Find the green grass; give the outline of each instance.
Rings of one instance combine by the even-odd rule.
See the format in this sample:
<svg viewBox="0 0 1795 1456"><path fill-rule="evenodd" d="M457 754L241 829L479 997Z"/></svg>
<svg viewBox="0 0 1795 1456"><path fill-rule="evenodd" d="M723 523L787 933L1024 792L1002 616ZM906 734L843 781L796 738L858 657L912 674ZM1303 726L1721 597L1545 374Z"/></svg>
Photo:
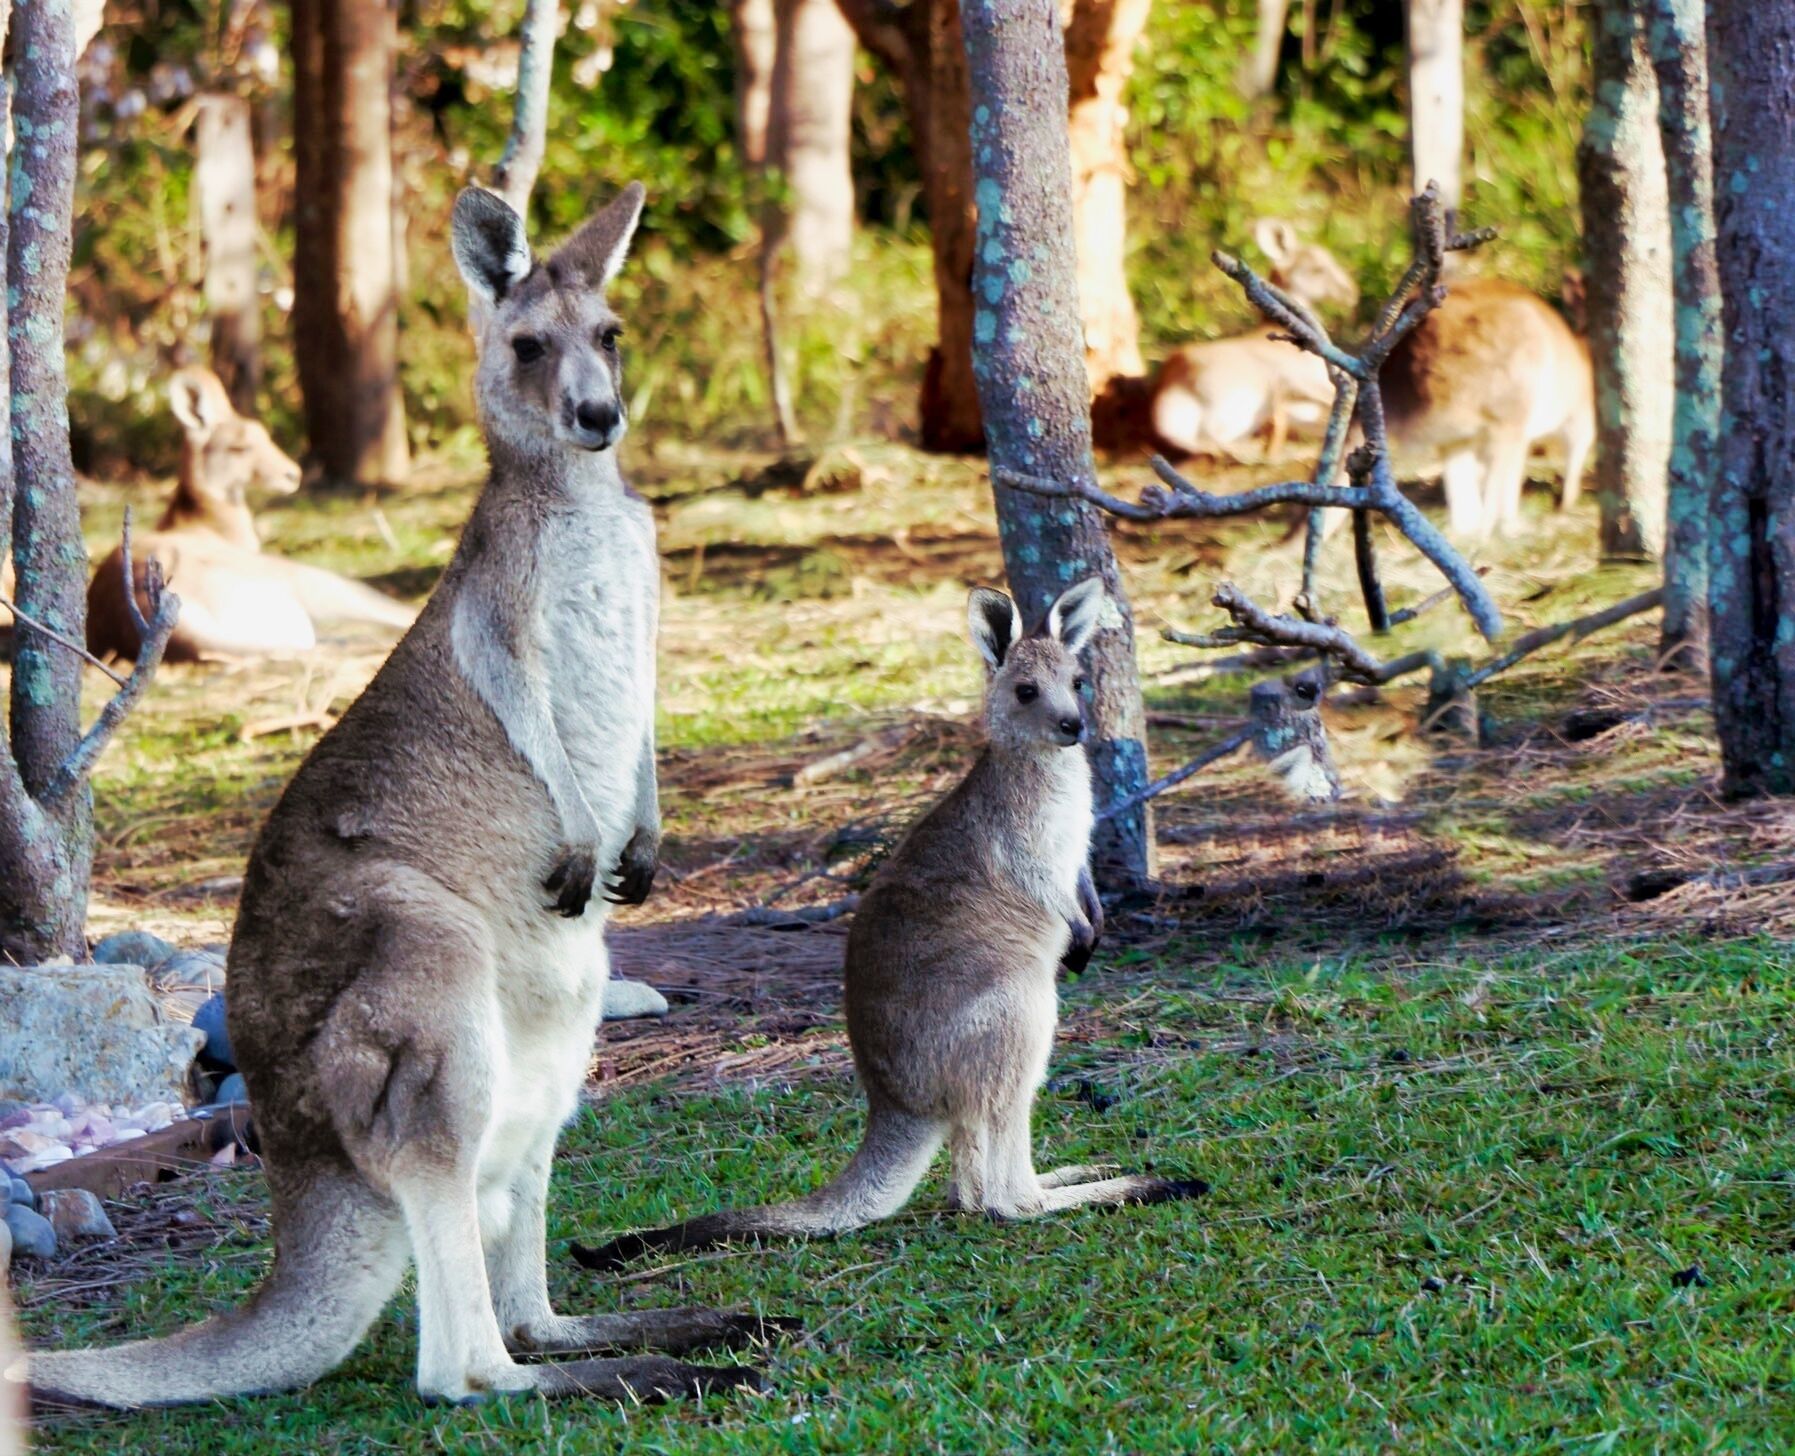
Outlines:
<svg viewBox="0 0 1795 1456"><path fill-rule="evenodd" d="M1795 1422L1795 1293L1787 1276L1795 1225L1795 980L1787 946L1624 943L1486 961L1469 942L1417 963L1383 951L1343 960L1270 960L1246 942L1112 963L1071 988L1067 1014L1084 1034L1062 1045L1035 1120L1039 1163L1105 1158L1183 1170L1215 1185L1200 1202L997 1227L944 1214L936 1181L900 1219L842 1240L683 1261L647 1283L596 1284L566 1264L561 1241L812 1186L837 1166L858 1133L859 1100L832 1069L789 1086L695 1097L654 1090L604 1101L578 1120L556 1169L551 1234L559 1296L567 1306L703 1301L802 1315L812 1333L767 1353L773 1395L635 1410L522 1401L460 1412L423 1409L409 1387L416 1317L404 1298L346 1367L308 1394L45 1428L43 1452L383 1450L631 1451L1761 1451L1787 1448ZM230 1210L260 1196L254 1179L225 1178L215 1190L220 1246L81 1313L35 1308L25 1320L37 1340L68 1340L171 1327L246 1290L263 1261L259 1244L231 1232ZM1073 1089L1081 1077L1116 1099L1099 1112Z"/></svg>

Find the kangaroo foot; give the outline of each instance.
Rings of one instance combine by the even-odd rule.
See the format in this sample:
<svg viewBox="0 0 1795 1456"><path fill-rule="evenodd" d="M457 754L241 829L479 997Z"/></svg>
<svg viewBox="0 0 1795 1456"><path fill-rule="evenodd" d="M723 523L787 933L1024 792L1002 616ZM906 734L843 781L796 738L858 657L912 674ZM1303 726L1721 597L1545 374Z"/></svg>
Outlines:
<svg viewBox="0 0 1795 1456"><path fill-rule="evenodd" d="M625 1314L578 1317L555 1316L517 1326L506 1342L514 1353L548 1354L631 1349L650 1349L675 1354L706 1348L735 1348L803 1332L801 1319L697 1307L637 1311Z"/></svg>
<svg viewBox="0 0 1795 1456"><path fill-rule="evenodd" d="M763 1373L750 1367L727 1366L711 1367L687 1364L663 1357L648 1357L582 1360L530 1367L535 1377L534 1390L547 1397L596 1397L626 1403L645 1403L742 1391L764 1395L771 1387Z"/></svg>

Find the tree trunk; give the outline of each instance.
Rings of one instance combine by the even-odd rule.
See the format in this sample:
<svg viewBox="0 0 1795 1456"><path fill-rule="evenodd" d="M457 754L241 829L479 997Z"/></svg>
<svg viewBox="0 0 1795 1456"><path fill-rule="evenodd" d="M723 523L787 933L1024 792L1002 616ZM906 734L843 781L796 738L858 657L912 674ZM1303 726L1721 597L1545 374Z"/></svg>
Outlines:
<svg viewBox="0 0 1795 1456"><path fill-rule="evenodd" d="M1795 245L1788 220L1795 215L1795 8L1757 0L1711 0L1708 25L1718 266L1725 344L1718 456L1710 515L1710 649L1714 707L1724 769L1723 787L1730 795L1795 794L1795 525L1795 332Z"/></svg>
<svg viewBox="0 0 1795 1456"><path fill-rule="evenodd" d="M776 225L790 245L799 290L813 296L824 291L848 272L854 227L854 190L849 157L855 37L834 0L776 0L777 40L767 144L769 163L781 173L785 186L785 205Z"/></svg>
<svg viewBox="0 0 1795 1456"><path fill-rule="evenodd" d="M1645 47L1644 27L1628 0L1600 0L1592 13L1593 94L1579 153L1590 349L1594 368L1598 426L1596 467L1603 553L1623 556L1658 555L1663 546L1674 381L1669 219L1665 163L1659 134L1656 83Z"/></svg>
<svg viewBox="0 0 1795 1456"><path fill-rule="evenodd" d="M1419 194L1430 180L1437 183L1443 206L1454 210L1461 202L1464 111L1463 57L1463 0L1407 0L1406 11L1410 144L1413 172L1413 193Z"/></svg>
<svg viewBox="0 0 1795 1456"><path fill-rule="evenodd" d="M736 59L735 84L737 143L743 166L753 172L767 163L767 143L777 41L773 0L732 0L730 12Z"/></svg>
<svg viewBox="0 0 1795 1456"><path fill-rule="evenodd" d="M1645 10L1648 42L1659 91L1659 129L1666 162L1674 265L1675 397L1669 465L1667 526L1664 549L1665 601L1659 659L1668 666L1694 670L1706 665L1707 524L1719 416L1722 348L1719 287L1715 257L1713 178L1703 0L1649 0Z"/></svg>
<svg viewBox="0 0 1795 1456"><path fill-rule="evenodd" d="M212 364L240 414L255 415L260 381L260 313L257 280L255 167L249 102L227 94L208 94L199 99L196 120L196 187L205 257L204 292L210 324Z"/></svg>
<svg viewBox="0 0 1795 1456"><path fill-rule="evenodd" d="M408 472L408 454L397 366L396 252L391 202L393 186L390 83L395 39L394 13L383 0L293 0L296 202L294 342L311 450L329 482L339 485L402 483Z"/></svg>
<svg viewBox="0 0 1795 1456"><path fill-rule="evenodd" d="M548 110L559 17L558 0L528 0L521 29L519 64L512 126L494 176L495 189L521 217L528 214L529 203L545 150Z"/></svg>
<svg viewBox="0 0 1795 1456"><path fill-rule="evenodd" d="M1059 480L1090 477L1094 473L1077 288L1071 169L1066 143L1068 82L1054 0L966 0L964 19L972 110L971 151L976 160L977 244L973 286L981 302L973 322L977 387L983 407L1008 582L1027 622L1038 625L1053 598L1076 581L1101 575L1115 608L1086 655L1092 691L1091 755L1098 813L1134 793L1146 783L1145 729L1129 606L1102 519L1090 504L1021 492L998 482L1005 470ZM1149 807L1143 806L1099 824L1092 852L1103 873L1137 882L1151 875L1154 856Z"/></svg>
<svg viewBox="0 0 1795 1456"><path fill-rule="evenodd" d="M1078 286L1090 393L1095 398L1117 377L1136 377L1146 373L1139 346L1139 325L1126 274L1126 208L1129 174L1125 130L1128 114L1123 95L1133 68L1133 55L1149 14L1151 0L1084 0L1075 6L1063 40L1069 81L1069 145L1073 182L1073 211L1077 250Z"/></svg>
<svg viewBox="0 0 1795 1456"><path fill-rule="evenodd" d="M1256 26L1253 52L1241 73L1240 86L1245 97L1255 100L1270 94L1275 87L1283 42L1287 29L1289 0L1258 0Z"/></svg>
<svg viewBox="0 0 1795 1456"><path fill-rule="evenodd" d="M16 93L5 252L7 277L5 331L10 373L3 399L11 399L10 468L5 471L0 527L10 524L15 599L22 611L73 641L85 640L86 564L68 436L63 331L75 177L78 112L73 13L69 0L14 0L14 55L32 58L12 75ZM0 763L0 957L30 963L61 954L81 958L92 855L92 797L85 783L50 814L36 804L78 742L82 660L19 620L14 629L8 745Z"/></svg>

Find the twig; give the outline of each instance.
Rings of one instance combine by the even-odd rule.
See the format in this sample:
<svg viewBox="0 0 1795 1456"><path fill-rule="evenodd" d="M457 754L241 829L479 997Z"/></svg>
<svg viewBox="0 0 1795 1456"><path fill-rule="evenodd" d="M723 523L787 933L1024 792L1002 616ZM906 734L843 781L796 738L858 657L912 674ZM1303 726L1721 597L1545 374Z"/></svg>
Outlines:
<svg viewBox="0 0 1795 1456"><path fill-rule="evenodd" d="M1465 688L1474 688L1533 653L1566 637L1576 641L1596 631L1662 606L1664 593L1662 586L1625 600L1607 608L1570 621L1536 629L1519 638L1508 651L1475 670L1464 681Z"/></svg>
<svg viewBox="0 0 1795 1456"><path fill-rule="evenodd" d="M74 653L102 672L121 688L125 685L126 680L85 648L57 632L33 616L24 611L4 595L0 595L0 605L17 618L53 642Z"/></svg>
<svg viewBox="0 0 1795 1456"><path fill-rule="evenodd" d="M1250 724L1240 728L1178 769L1148 784L1129 797L1113 805L1097 816L1099 822L1133 811L1142 804L1176 786L1211 764L1237 751L1253 739L1254 727Z"/></svg>

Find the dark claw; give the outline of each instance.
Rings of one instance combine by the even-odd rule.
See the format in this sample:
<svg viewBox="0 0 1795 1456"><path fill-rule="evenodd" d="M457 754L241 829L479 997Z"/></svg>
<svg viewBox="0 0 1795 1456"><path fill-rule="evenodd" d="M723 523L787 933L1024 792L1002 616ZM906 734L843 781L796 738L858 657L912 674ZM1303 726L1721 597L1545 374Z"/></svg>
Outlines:
<svg viewBox="0 0 1795 1456"><path fill-rule="evenodd" d="M1062 970L1069 975L1075 976L1082 972L1088 964L1096 947L1097 935L1092 926L1081 922L1074 922L1070 924L1071 938L1060 962Z"/></svg>
<svg viewBox="0 0 1795 1456"><path fill-rule="evenodd" d="M646 829L638 829L626 847L611 878L607 883L605 898L612 903L623 905L641 905L648 898L655 878L658 862L658 844L656 836Z"/></svg>
<svg viewBox="0 0 1795 1456"><path fill-rule="evenodd" d="M556 898L548 908L565 917L571 918L581 916L592 896L597 874L595 853L589 847L566 849L554 869L544 881L544 888Z"/></svg>

